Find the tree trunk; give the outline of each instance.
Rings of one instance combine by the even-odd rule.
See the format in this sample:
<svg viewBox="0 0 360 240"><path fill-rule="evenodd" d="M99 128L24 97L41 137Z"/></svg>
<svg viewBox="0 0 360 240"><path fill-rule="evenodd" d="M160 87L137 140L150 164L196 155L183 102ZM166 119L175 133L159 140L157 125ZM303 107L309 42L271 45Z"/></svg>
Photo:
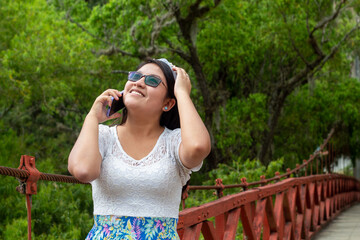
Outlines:
<svg viewBox="0 0 360 240"><path fill-rule="evenodd" d="M271 100L270 99L269 108L269 112L268 129L264 131L262 140L261 147L259 154L259 161L266 166L271 162L272 158L271 146L272 146L274 136L275 132L281 112L283 108L286 97L288 96L291 91L284 90L280 90L280 93L277 95Z"/></svg>
<svg viewBox="0 0 360 240"><path fill-rule="evenodd" d="M199 89L203 98L205 115L204 123L208 130L210 135L211 141L211 152L207 158L208 162L207 165L210 169L214 169L220 161L219 156L219 151L216 146L216 141L213 130L213 126L214 112L216 108L214 101L211 97L213 95L208 87L201 63L198 57L197 50L192 44L189 48L191 57L189 62L193 69L196 76L197 81Z"/></svg>

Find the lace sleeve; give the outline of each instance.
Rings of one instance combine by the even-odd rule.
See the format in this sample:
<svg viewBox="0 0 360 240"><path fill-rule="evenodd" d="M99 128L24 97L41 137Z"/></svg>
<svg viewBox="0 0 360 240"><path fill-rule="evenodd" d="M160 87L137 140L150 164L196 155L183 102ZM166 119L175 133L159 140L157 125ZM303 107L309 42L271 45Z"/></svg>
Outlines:
<svg viewBox="0 0 360 240"><path fill-rule="evenodd" d="M102 159L104 159L107 153L107 149L112 145L110 145L111 137L110 127L106 125L100 124L99 125L99 143L98 141L99 146L99 150L102 157Z"/></svg>
<svg viewBox="0 0 360 240"><path fill-rule="evenodd" d="M199 171L202 166L202 162L198 166L191 169L189 169L183 165L180 159L179 152L180 145L181 141L181 130L179 127L178 129L174 129L170 135L169 143L171 144L171 150L176 161L178 167L181 180L183 187L190 178L190 174L193 172Z"/></svg>

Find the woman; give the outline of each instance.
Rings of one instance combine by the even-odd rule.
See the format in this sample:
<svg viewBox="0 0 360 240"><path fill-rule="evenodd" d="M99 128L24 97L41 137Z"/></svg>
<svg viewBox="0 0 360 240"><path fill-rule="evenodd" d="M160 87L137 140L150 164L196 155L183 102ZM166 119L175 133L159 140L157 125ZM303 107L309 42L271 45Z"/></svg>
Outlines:
<svg viewBox="0 0 360 240"><path fill-rule="evenodd" d="M191 172L199 170L203 160L210 152L210 139L209 134L193 104L190 98L191 84L188 76L184 69L173 66L165 59L152 59L140 65L136 72L130 72L122 95L118 90L109 89L102 93L95 101L85 120L79 136L69 156L68 163L69 172L78 179L92 184L94 208L94 225L86 239L179 239L176 229L182 187L189 180ZM111 127L99 124L107 120L120 117L120 113L116 113L110 117L106 117L106 106L111 104L112 97L117 99L122 96L126 108L123 110L122 123Z"/></svg>

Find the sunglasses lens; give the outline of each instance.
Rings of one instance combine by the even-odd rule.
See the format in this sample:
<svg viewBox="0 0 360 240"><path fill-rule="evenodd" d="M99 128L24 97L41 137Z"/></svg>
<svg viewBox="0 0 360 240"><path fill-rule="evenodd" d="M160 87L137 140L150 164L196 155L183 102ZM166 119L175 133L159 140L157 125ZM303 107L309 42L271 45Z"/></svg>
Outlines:
<svg viewBox="0 0 360 240"><path fill-rule="evenodd" d="M146 76L140 73L141 72L131 71L128 75L128 80L131 81L135 82L139 80L144 76L145 76L145 84L152 87L156 87L161 83L161 79L158 78L153 76L148 75Z"/></svg>
<svg viewBox="0 0 360 240"><path fill-rule="evenodd" d="M141 79L142 75L141 73L134 71L130 72L129 71L128 80L133 81L137 81Z"/></svg>
<svg viewBox="0 0 360 240"><path fill-rule="evenodd" d="M145 80L145 84L153 87L157 87L160 84L161 80L155 77L151 76L146 76Z"/></svg>

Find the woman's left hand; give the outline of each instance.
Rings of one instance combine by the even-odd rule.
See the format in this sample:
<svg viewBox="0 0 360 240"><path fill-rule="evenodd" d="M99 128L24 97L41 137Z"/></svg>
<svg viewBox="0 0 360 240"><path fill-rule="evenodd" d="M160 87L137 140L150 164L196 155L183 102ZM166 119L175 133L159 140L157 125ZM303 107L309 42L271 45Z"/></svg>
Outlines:
<svg viewBox="0 0 360 240"><path fill-rule="evenodd" d="M190 95L191 89L191 83L190 79L188 75L184 69L177 67L172 68L177 71L177 77L175 81L174 92L174 93L177 98L178 93L183 92L188 93L186 94Z"/></svg>

